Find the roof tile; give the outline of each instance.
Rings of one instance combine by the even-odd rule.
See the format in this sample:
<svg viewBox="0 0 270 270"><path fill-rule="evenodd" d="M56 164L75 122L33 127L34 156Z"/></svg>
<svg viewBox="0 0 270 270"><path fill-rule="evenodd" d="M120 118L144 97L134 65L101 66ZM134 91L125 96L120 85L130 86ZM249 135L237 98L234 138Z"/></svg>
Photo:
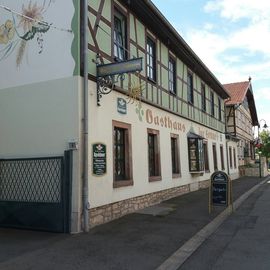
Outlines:
<svg viewBox="0 0 270 270"><path fill-rule="evenodd" d="M225 84L223 84L223 86L227 91L230 94L231 98L226 101L226 105L232 105L242 103L245 97L250 84L250 81L243 81L245 82L240 82Z"/></svg>

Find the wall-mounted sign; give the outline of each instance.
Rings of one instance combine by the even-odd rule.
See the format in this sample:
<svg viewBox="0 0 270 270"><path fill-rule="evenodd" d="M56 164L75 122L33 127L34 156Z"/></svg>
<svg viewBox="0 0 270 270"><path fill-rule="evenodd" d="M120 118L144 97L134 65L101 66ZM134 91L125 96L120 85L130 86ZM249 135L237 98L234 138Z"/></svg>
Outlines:
<svg viewBox="0 0 270 270"><path fill-rule="evenodd" d="M129 60L115 63L105 64L97 64L97 105L100 106L100 100L104 94L105 95L106 95L110 93L114 88L116 83L120 82L125 80L125 74L142 71L142 58L136 58Z"/></svg>
<svg viewBox="0 0 270 270"><path fill-rule="evenodd" d="M211 176L211 182L209 192L209 212L211 212L212 208L213 205L226 206L226 207L232 204L232 200L231 191L232 193L231 186L231 182L227 174L221 171L216 171L218 172L214 172Z"/></svg>
<svg viewBox="0 0 270 270"><path fill-rule="evenodd" d="M136 58L130 60L119 62L107 64L97 65L97 76L100 77L104 77L118 74L135 72L137 71L141 71L142 69L142 58Z"/></svg>
<svg viewBox="0 0 270 270"><path fill-rule="evenodd" d="M117 111L121 114L127 114L127 103L125 99L121 98L117 98Z"/></svg>
<svg viewBox="0 0 270 270"><path fill-rule="evenodd" d="M97 143L92 145L92 160L93 168L92 166L93 174L99 176L100 176L105 174L107 165L106 162L106 145L101 143Z"/></svg>

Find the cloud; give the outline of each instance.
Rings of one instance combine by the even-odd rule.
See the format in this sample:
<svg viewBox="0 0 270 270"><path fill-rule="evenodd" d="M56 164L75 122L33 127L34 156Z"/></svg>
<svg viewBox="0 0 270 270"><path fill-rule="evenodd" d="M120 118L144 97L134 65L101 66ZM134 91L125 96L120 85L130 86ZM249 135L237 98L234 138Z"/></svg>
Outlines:
<svg viewBox="0 0 270 270"><path fill-rule="evenodd" d="M190 29L186 32L181 31L189 44L194 51L217 77L223 83L236 81L247 80L248 76L252 76L256 80L269 78L270 58L270 47L268 41L270 38L270 1L261 1L259 6L255 0L215 0L207 2L204 8L205 12L215 12L226 20L219 20L217 25L213 26L213 23L206 22L202 29ZM239 23L234 22L245 18L248 19Z"/></svg>
<svg viewBox="0 0 270 270"><path fill-rule="evenodd" d="M260 2L252 0L214 0L212 1L208 1L204 8L205 12L211 12L216 11L220 12L220 16L224 18L228 19L232 21L236 21L241 19L246 18L254 22L262 19L260 18L265 18L269 17L270 13L270 1L260 1Z"/></svg>
<svg viewBox="0 0 270 270"><path fill-rule="evenodd" d="M268 88L260 88L256 89L255 94L255 100L264 100L266 102L270 101L270 87Z"/></svg>

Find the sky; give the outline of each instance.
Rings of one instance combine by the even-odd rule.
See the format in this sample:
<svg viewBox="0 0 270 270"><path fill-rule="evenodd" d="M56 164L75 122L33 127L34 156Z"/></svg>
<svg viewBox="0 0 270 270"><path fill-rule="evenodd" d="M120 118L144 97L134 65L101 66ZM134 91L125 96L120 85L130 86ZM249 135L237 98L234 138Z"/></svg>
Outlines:
<svg viewBox="0 0 270 270"><path fill-rule="evenodd" d="M254 95L258 118L262 127L265 123L270 126L270 0L175 0L152 0L152 1L193 50L212 72L222 84L236 82L247 81L250 75Z"/></svg>

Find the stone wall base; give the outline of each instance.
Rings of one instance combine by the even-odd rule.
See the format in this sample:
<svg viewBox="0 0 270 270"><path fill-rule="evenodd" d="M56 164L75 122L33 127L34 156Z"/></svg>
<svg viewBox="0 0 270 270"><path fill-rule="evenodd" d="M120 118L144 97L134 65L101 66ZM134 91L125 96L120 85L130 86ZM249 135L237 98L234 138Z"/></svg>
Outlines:
<svg viewBox="0 0 270 270"><path fill-rule="evenodd" d="M90 209L90 227L94 227L94 226L106 223L113 220L121 217L127 214L132 213L136 211L159 203L166 200L188 193L192 190L194 192L194 185L191 190L191 184L173 188L152 193L137 197L132 198L114 203L94 208ZM198 189L204 189L209 187L210 180L206 180L198 183Z"/></svg>

